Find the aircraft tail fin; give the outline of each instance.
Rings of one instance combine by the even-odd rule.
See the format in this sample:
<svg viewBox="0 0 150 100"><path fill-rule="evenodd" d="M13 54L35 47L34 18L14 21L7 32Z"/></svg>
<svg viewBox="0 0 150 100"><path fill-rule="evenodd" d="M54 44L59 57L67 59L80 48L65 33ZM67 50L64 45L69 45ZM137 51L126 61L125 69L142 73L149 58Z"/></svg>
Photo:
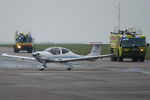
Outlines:
<svg viewBox="0 0 150 100"><path fill-rule="evenodd" d="M102 42L92 42L91 44L93 47L89 55L101 55L101 46Z"/></svg>

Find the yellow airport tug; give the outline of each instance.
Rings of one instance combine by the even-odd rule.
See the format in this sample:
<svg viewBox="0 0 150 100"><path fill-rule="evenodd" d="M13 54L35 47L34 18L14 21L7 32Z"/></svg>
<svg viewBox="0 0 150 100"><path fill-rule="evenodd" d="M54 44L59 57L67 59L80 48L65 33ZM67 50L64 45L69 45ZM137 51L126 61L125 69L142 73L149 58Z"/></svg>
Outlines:
<svg viewBox="0 0 150 100"><path fill-rule="evenodd" d="M128 28L128 29L116 31L110 33L110 47L111 53L114 53L115 55L111 57L111 61L123 61L124 58L131 58L132 60L132 61L136 62L141 61L139 62L144 62L145 59L146 49L149 44L146 44L146 37L142 34L141 33L136 31L136 30L133 29L135 28Z"/></svg>
<svg viewBox="0 0 150 100"><path fill-rule="evenodd" d="M33 41L34 41L33 37L32 37L30 32L26 34L24 33L19 33L16 31L15 37L14 50L15 53L19 53L20 50L25 50L29 53L32 53L33 49Z"/></svg>

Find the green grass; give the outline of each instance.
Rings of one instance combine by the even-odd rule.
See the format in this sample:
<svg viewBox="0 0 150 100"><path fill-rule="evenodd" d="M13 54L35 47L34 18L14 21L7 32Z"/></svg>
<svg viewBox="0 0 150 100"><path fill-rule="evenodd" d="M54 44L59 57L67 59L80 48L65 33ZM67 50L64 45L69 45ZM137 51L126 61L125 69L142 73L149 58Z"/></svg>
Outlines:
<svg viewBox="0 0 150 100"><path fill-rule="evenodd" d="M0 44L1 47L13 47L13 45L11 44Z"/></svg>
<svg viewBox="0 0 150 100"><path fill-rule="evenodd" d="M145 59L149 59L150 61L150 47L147 47L147 51L146 54Z"/></svg>
<svg viewBox="0 0 150 100"><path fill-rule="evenodd" d="M63 47L68 49L74 52L75 53L83 55L89 54L92 48L93 47L87 44L35 44L34 47L36 50L36 51L40 51L46 49L46 48L55 46L56 47ZM107 54L110 53L110 45L108 44L103 44L101 49L101 53L103 54ZM150 47L147 47L147 52L145 58L150 60ZM8 44L6 45L0 45L0 46L7 47L13 47L13 45L12 44Z"/></svg>

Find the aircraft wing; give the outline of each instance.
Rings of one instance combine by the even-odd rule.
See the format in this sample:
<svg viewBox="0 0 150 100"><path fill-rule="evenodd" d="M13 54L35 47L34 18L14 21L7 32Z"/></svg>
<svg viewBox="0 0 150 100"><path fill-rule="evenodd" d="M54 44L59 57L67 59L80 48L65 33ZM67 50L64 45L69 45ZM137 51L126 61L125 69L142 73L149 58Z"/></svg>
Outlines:
<svg viewBox="0 0 150 100"><path fill-rule="evenodd" d="M15 58L23 60L37 60L35 58L31 57L19 56L13 55L9 55L5 53L0 55L3 57L14 58Z"/></svg>
<svg viewBox="0 0 150 100"><path fill-rule="evenodd" d="M75 58L65 58L51 59L50 61L54 62L63 63L77 61L83 61L81 60L87 61L94 60L100 58L110 57L114 54L108 54L106 55L92 55L82 56ZM14 58L24 60L37 60L35 58L31 57L19 56L13 55L9 55L5 53L0 55L3 57Z"/></svg>
<svg viewBox="0 0 150 100"><path fill-rule="evenodd" d="M84 61L88 60L86 61L93 60L100 58L110 57L114 54L109 54L105 55L91 55L93 56L89 55L81 57L73 58L67 58L59 59L55 59L54 62L63 62L61 63L66 62L70 62L73 61L71 62L76 61L86 60Z"/></svg>

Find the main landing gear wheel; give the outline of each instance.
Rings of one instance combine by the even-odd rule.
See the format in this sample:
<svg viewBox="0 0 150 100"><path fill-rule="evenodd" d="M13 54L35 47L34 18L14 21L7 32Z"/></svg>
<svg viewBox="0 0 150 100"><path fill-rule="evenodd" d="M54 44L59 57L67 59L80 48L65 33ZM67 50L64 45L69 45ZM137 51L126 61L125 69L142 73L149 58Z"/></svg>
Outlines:
<svg viewBox="0 0 150 100"><path fill-rule="evenodd" d="M67 64L67 70L71 70L72 69L72 65L70 64L71 63Z"/></svg>
<svg viewBox="0 0 150 100"><path fill-rule="evenodd" d="M72 68L71 67L67 67L67 70L71 70Z"/></svg>
<svg viewBox="0 0 150 100"><path fill-rule="evenodd" d="M39 68L39 70L45 70L45 68Z"/></svg>
<svg viewBox="0 0 150 100"><path fill-rule="evenodd" d="M36 67L40 70L45 70L45 68L47 68L46 64L43 64Z"/></svg>

